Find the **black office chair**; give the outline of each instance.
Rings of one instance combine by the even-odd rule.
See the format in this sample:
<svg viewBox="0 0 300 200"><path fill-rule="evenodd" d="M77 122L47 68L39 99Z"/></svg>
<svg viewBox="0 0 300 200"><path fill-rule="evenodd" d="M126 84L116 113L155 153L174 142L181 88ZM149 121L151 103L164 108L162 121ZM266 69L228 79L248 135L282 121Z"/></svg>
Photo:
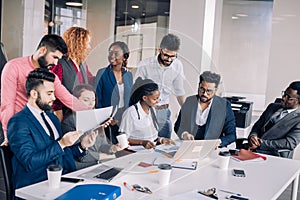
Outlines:
<svg viewBox="0 0 300 200"><path fill-rule="evenodd" d="M0 159L2 171L0 173L2 173L4 179L5 185L6 198L7 200L11 200L13 195L12 182L12 168L11 159L13 155L12 151L10 150L9 146L0 146Z"/></svg>

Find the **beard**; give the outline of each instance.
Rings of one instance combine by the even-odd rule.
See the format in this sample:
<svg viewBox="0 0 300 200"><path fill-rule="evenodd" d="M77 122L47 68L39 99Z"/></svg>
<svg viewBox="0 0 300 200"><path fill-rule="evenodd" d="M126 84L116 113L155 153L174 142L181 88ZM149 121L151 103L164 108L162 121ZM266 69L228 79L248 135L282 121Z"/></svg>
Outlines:
<svg viewBox="0 0 300 200"><path fill-rule="evenodd" d="M203 95L201 95L200 98L200 102L205 103L206 103L210 102L212 98L209 98Z"/></svg>
<svg viewBox="0 0 300 200"><path fill-rule="evenodd" d="M163 55L159 54L158 58L160 63L167 67L168 67L172 64L173 60L172 61L166 60L164 60L160 57Z"/></svg>
<svg viewBox="0 0 300 200"><path fill-rule="evenodd" d="M48 64L47 59L46 61L46 57L47 53L46 54L38 58L38 63L41 68L48 69L53 67L55 65L53 64Z"/></svg>
<svg viewBox="0 0 300 200"><path fill-rule="evenodd" d="M35 102L36 104L41 110L46 111L51 111L52 109L51 105L48 104L50 103L47 103L43 102L39 93L38 92L38 96Z"/></svg>

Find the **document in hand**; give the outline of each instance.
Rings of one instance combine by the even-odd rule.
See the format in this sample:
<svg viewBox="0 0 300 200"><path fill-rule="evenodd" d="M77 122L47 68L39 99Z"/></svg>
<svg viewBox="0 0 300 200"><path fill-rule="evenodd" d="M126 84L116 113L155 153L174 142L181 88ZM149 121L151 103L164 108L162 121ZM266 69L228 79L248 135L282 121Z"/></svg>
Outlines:
<svg viewBox="0 0 300 200"><path fill-rule="evenodd" d="M95 129L98 127L108 119L108 118L113 117L113 114L114 110L112 106L109 106L111 107L107 107L98 109L89 110L79 111L76 112L76 130L81 130L84 132Z"/></svg>
<svg viewBox="0 0 300 200"><path fill-rule="evenodd" d="M239 152L237 156L233 155L232 157L237 160L240 161L260 161L268 159L266 158L268 157L259 154L253 153L253 152L249 150L248 150L243 149L239 150Z"/></svg>
<svg viewBox="0 0 300 200"><path fill-rule="evenodd" d="M102 184L86 184L84 185L80 185L76 186L70 190L58 197L56 200L61 200L80 199L85 199L104 200L114 200L121 195L121 188L117 186Z"/></svg>

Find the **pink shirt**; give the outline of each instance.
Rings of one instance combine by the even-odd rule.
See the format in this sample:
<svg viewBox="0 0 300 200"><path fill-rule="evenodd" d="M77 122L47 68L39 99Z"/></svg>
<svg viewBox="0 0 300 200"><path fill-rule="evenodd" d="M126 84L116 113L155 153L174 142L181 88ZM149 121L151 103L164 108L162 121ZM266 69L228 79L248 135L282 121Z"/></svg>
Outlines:
<svg viewBox="0 0 300 200"><path fill-rule="evenodd" d="M31 60L31 55L26 57L11 59L5 66L2 72L1 87L1 111L0 115L4 133L6 138L7 125L10 118L16 113L23 109L26 104L28 100L25 87L26 79L28 75L35 67ZM55 96L65 105L75 111L80 110L84 110L88 108L76 98L70 94L67 90L61 83L57 76L56 76L54 84L55 88Z"/></svg>

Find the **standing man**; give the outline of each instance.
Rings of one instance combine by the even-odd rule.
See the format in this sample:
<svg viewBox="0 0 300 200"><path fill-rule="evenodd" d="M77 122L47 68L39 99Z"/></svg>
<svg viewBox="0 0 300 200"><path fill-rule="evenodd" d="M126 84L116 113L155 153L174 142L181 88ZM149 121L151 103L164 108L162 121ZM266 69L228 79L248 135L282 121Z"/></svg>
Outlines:
<svg viewBox="0 0 300 200"><path fill-rule="evenodd" d="M16 113L20 111L25 105L27 101L25 86L26 78L30 71L34 70L36 68L44 68L49 69L57 64L58 60L62 57L62 55L67 53L67 47L64 41L60 36L56 35L45 35L41 40L36 51L32 56L28 56L20 58L13 59L8 62L5 66L2 73L1 84L1 120L3 128L4 134L4 140L1 145L8 145L7 135L6 133L8 120ZM83 110L87 107L77 99L78 98L73 97L61 83L59 79L56 77L54 82L55 90L55 96L65 105L73 110Z"/></svg>
<svg viewBox="0 0 300 200"><path fill-rule="evenodd" d="M292 151L300 142L300 111L299 107L300 99L300 81L295 81L290 84L286 90L282 92L282 103L271 103L262 114L256 123L254 124L252 129L248 138L250 149L254 150L258 152L278 156L280 155L278 151L282 149L287 149Z"/></svg>
<svg viewBox="0 0 300 200"><path fill-rule="evenodd" d="M177 98L177 100L181 107L184 102L184 93L185 95L184 86L184 78L183 66L181 62L177 57L177 53L179 49L180 45L180 40L177 36L172 34L169 34L164 36L162 40L158 49L159 54L156 56L148 58L143 60L139 63L135 78L140 77L144 79L151 79L159 85L160 95L161 102L155 107L159 126L159 131L158 135L161 137L170 138L172 130L172 124L170 118L171 113L169 107L169 102L170 94L173 93Z"/></svg>
<svg viewBox="0 0 300 200"><path fill-rule="evenodd" d="M68 132L64 135L62 135L59 119L52 113L48 111L52 109L52 105L55 98L54 93L55 89L54 82L56 78L54 74L45 69L38 68L29 73L26 83L26 92L28 99L26 106L9 120L7 131L10 143L10 147L14 155L12 159L13 173L12 171L13 188L15 189L39 182L47 179L47 166L53 164L60 164L63 168L63 174L70 172L75 170L75 164L74 157L79 158L86 155L87 148L93 145L98 134L93 132L83 137L80 143L73 145L79 138L83 134L79 131Z"/></svg>
<svg viewBox="0 0 300 200"><path fill-rule="evenodd" d="M200 76L200 80L198 88L198 95L189 96L181 108L179 115L175 124L175 131L179 138L186 140L191 140L216 139L220 139L220 147L225 147L236 140L236 129L234 113L233 113L230 102L225 99L215 95L217 91L219 83L221 78L219 74L213 73L209 71L204 71Z"/></svg>

